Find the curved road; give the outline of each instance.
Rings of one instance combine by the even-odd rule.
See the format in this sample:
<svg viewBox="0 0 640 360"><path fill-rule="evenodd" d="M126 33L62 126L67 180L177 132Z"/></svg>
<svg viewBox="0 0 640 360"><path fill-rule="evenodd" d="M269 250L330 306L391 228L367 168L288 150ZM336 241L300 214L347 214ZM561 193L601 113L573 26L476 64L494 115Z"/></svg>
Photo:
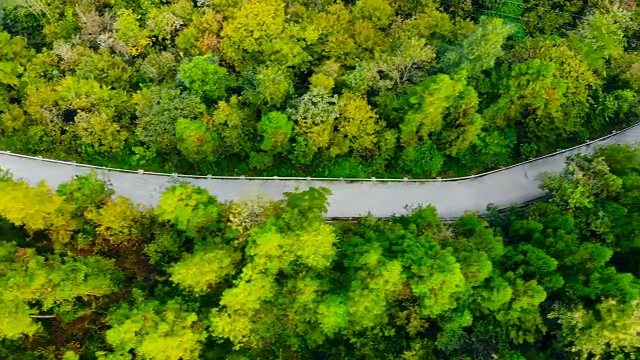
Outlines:
<svg viewBox="0 0 640 360"><path fill-rule="evenodd" d="M16 179L21 179L33 185L43 181L54 188L78 175L94 171L114 188L117 195L125 196L138 203L152 206L156 204L163 190L175 182L185 181L207 189L212 194L222 201L243 199L258 196L264 196L273 200L282 198L282 193L312 187L328 187L333 193L329 197L328 218L350 218L370 214L376 217L385 217L409 212L408 207L432 204L437 208L442 218L456 218L468 210L484 213L488 204L493 204L500 208L533 200L545 194L539 188L540 176L546 172L555 172L563 169L566 158L577 153L591 153L596 147L611 144L635 143L640 141L640 124L628 129L582 145L540 158L499 170L465 178L436 180L384 180L345 179L267 178L248 178L185 176L118 170L37 158L0 151L0 168L10 171Z"/></svg>

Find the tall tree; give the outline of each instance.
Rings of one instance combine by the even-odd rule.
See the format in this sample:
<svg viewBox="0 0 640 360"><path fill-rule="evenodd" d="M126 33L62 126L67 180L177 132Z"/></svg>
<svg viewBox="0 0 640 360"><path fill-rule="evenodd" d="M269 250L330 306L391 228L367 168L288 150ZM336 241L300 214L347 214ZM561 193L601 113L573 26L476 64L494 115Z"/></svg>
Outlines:
<svg viewBox="0 0 640 360"><path fill-rule="evenodd" d="M121 305L110 314L107 321L111 328L106 331L106 339L108 344L114 348L112 352L102 352L98 354L100 359L131 359L135 356L140 358L154 360L185 359L198 359L203 347L203 342L206 337L204 326L195 313L191 312L181 299L175 298L164 303L154 300L142 300L132 306L125 304Z"/></svg>

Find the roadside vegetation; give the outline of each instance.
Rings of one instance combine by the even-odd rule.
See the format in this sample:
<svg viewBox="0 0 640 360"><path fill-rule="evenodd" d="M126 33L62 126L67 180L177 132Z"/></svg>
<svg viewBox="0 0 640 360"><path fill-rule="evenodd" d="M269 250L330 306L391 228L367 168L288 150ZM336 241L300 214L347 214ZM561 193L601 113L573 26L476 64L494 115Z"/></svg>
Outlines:
<svg viewBox="0 0 640 360"><path fill-rule="evenodd" d="M542 186L549 191L549 198L524 209L490 213L485 219L470 213L449 224L439 220L434 207L419 208L408 215L387 219L363 218L355 222L328 222L324 219L328 190L315 188L287 195L283 201L250 200L223 204L203 189L184 184L168 187L156 208L144 208L117 196L93 175L79 177L53 191L43 185L31 187L4 174L0 187L0 358L13 360L40 359L408 359L630 359L640 355L639 319L640 309L640 151L618 145L601 149L593 157L579 156L568 161L565 172L549 176Z"/></svg>
<svg viewBox="0 0 640 360"><path fill-rule="evenodd" d="M0 2L0 149L113 167L199 174L349 177L447 177L481 172L575 145L637 122L640 81L640 9L634 0L365 0L349 1L251 0L9 0Z"/></svg>
<svg viewBox="0 0 640 360"><path fill-rule="evenodd" d="M480 215L469 213L452 222L440 221L436 209L427 205L401 217L328 222L323 216L331 192L323 187L287 194L281 202L259 199L222 203L204 189L181 183L166 189L156 207L146 208L120 196L94 175L80 176L54 190L43 184L33 187L0 173L0 358L12 360L234 360L273 359L616 360L640 358L640 150L625 146L613 146L569 159L565 171L547 176L542 185L550 196L527 207ZM633 0L197 0L0 0L0 150L106 166L188 174L347 177L452 177L487 171L585 142L638 122L640 82L640 6Z"/></svg>

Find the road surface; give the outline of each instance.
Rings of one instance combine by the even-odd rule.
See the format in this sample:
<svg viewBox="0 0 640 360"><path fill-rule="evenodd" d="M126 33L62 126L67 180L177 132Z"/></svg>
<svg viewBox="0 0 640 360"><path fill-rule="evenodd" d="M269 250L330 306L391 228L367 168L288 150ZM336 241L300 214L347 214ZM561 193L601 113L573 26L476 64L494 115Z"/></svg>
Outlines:
<svg viewBox="0 0 640 360"><path fill-rule="evenodd" d="M207 189L212 194L222 201L245 199L257 196L263 196L274 200L282 198L282 193L314 187L327 187L333 192L329 197L328 218L351 218L370 214L376 217L386 217L407 213L410 207L432 204L437 208L441 217L447 219L456 218L468 210L483 213L489 203L501 208L537 199L545 194L539 189L540 179L545 172L556 172L563 169L566 158L577 153L591 153L596 147L611 144L636 143L640 141L640 124L628 129L573 148L496 171L465 178L434 180L357 180L286 178L249 178L181 176L103 168L20 155L0 151L0 168L10 171L14 177L34 185L42 181L54 188L78 175L94 171L114 188L116 193L144 205L154 206L165 188L179 181L185 181Z"/></svg>

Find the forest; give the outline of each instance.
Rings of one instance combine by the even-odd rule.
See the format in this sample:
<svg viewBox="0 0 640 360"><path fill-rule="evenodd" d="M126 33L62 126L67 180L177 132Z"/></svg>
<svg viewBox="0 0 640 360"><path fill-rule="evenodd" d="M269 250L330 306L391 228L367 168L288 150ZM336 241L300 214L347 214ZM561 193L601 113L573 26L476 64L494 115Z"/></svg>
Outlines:
<svg viewBox="0 0 640 360"><path fill-rule="evenodd" d="M548 195L528 205L478 214L469 212L454 221L443 221L429 203L396 217L329 221L324 216L332 193L325 187L287 193L282 201L257 198L223 202L202 188L179 182L165 189L156 207L145 207L119 195L95 174L78 176L54 189L43 183L33 187L0 169L0 360L334 360L433 360L621 360L640 358L640 147L614 145L568 159L563 171L545 176L540 185ZM630 0L0 0L0 150L125 169L211 175L423 178L465 176L502 167L592 140L637 123L640 113L640 5Z"/></svg>
<svg viewBox="0 0 640 360"><path fill-rule="evenodd" d="M484 218L470 212L452 222L443 223L432 206L417 208L408 215L385 219L361 218L356 221L327 222L322 215L326 209L328 189L316 188L287 194L284 200L273 202L259 199L222 203L204 189L181 183L167 188L156 208L144 208L118 196L93 174L78 177L52 191L44 183L34 188L4 173L0 179L0 356L8 360L255 359L442 359L446 360L633 359L640 355L640 149L619 145L600 149L592 156L573 156L562 173L548 175L541 185L550 195L528 207L489 212Z"/></svg>
<svg viewBox="0 0 640 360"><path fill-rule="evenodd" d="M292 0L5 0L0 1L0 149L52 158L113 167L194 174L347 177L450 177L479 173L573 146L637 122L640 85L640 7L632 0Z"/></svg>

